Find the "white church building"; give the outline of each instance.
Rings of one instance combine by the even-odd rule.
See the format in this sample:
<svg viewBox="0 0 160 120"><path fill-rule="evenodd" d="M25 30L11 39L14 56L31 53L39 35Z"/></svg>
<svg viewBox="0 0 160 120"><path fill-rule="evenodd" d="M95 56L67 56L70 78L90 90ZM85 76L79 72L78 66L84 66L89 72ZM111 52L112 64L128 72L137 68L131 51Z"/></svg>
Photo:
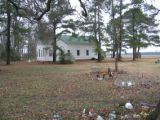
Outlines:
<svg viewBox="0 0 160 120"><path fill-rule="evenodd" d="M66 35L62 35L64 36L59 37L57 41L57 46L61 48L66 53L71 53L73 56L75 60L85 60L95 58L97 59L98 55L95 52L95 43L92 41L86 40L85 38L83 39L82 37L78 38L73 37ZM53 61L53 48L51 44L50 45L48 44L42 44L42 42L38 42L37 45L37 61ZM59 61L59 51L56 52L57 56L56 60Z"/></svg>

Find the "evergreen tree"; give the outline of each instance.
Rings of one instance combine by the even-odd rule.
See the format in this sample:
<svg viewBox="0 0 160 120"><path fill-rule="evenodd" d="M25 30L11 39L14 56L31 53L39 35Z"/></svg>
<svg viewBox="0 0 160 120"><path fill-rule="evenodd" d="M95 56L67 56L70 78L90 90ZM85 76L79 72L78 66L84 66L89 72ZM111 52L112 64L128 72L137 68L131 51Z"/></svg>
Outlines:
<svg viewBox="0 0 160 120"><path fill-rule="evenodd" d="M17 16L17 13L12 4L8 1L2 1L0 2L1 8L1 24L2 22L4 26L1 27L2 30L3 28L2 35L4 36L2 41L7 45L3 46L6 48L6 53L5 51L6 57L6 64L10 64L11 59L10 59L13 53L14 54L19 54L20 57L20 46L23 47L21 43L25 42L24 41L24 37L28 32L29 31L28 28L24 27L27 26L24 24L26 24L23 18ZM18 4L19 4L19 1L15 2ZM15 51L16 51L18 52L16 53ZM12 52L13 50L14 52ZM12 48L12 51L11 50Z"/></svg>
<svg viewBox="0 0 160 120"><path fill-rule="evenodd" d="M108 24L107 29L107 33L109 36L109 38L111 42L111 49L110 49L112 53L112 58L115 58L115 70L118 71L118 61L122 60L121 59L121 53L124 41L123 40L124 33L123 24L123 15L124 11L128 6L128 4L126 4L124 5L125 0L119 0L121 1L113 0L109 0L105 2L106 11L110 14L110 19L111 19L109 23Z"/></svg>
<svg viewBox="0 0 160 120"><path fill-rule="evenodd" d="M144 4L143 0L138 0L140 1L133 0L131 3L132 8L131 6L130 9L125 13L125 17L126 25L125 23L126 33L126 37L125 35L126 41L131 48L133 48L133 59L134 61L137 57L137 54L139 51L141 47L148 47L146 46L150 45L151 41L156 40L158 37L157 33L158 33L157 29L156 28L157 24L155 23L155 19L147 14L145 14L142 8L143 6L144 8Z"/></svg>
<svg viewBox="0 0 160 120"><path fill-rule="evenodd" d="M11 33L13 40L13 46L18 55L21 56L23 54L22 51L23 48L26 43L26 42L29 38L28 37L31 31L31 28L26 25L29 24L28 21L22 18L18 17L15 15L14 14L12 22L11 26L12 24L12 29Z"/></svg>
<svg viewBox="0 0 160 120"><path fill-rule="evenodd" d="M7 56L6 63L8 66L10 63L10 49L11 43L10 39L11 25L11 6L9 2L7 1L1 1L1 5L3 8L3 10L1 14L2 14L3 18L4 19L8 20L6 21L7 27L5 28L6 30L7 39L6 44L6 52L7 54L6 58ZM8 17L5 17L6 16Z"/></svg>
<svg viewBox="0 0 160 120"><path fill-rule="evenodd" d="M41 41L43 42L47 42L51 44L52 44L53 48L53 62L56 62L56 56L57 56L56 52L58 48L57 43L57 38L61 36L63 34L69 33L72 31L70 30L75 28L73 22L73 20L65 20L64 18L67 16L72 14L73 12L73 8L72 10L68 3L62 0L57 0L52 2L52 6L54 6L54 8L51 8L51 9L47 16L48 18L48 22L45 21L39 24L38 30L37 32ZM47 41L48 40L50 41Z"/></svg>
<svg viewBox="0 0 160 120"><path fill-rule="evenodd" d="M101 59L102 61L103 51L101 47L102 45L102 41L105 41L106 40L103 33L105 29L103 22L102 11L102 6L103 0L99 1L97 0L93 0L89 2L88 15L87 17L80 21L79 22L79 27L82 32L83 35L85 36L89 36L90 40L94 41L94 42L96 45L95 52L97 52L98 56L98 60L100 63Z"/></svg>

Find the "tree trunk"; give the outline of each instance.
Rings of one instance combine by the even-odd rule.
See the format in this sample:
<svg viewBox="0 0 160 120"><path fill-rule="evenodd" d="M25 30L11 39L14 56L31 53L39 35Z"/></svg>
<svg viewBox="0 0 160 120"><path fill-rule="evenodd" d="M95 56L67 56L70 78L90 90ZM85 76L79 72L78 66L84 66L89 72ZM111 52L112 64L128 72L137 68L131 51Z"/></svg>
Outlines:
<svg viewBox="0 0 160 120"><path fill-rule="evenodd" d="M121 55L121 43L119 43L118 52L118 61L121 61L122 56Z"/></svg>
<svg viewBox="0 0 160 120"><path fill-rule="evenodd" d="M112 52L112 58L115 58L116 53L115 55L116 51L116 46L115 48L116 43L116 39L115 41L116 37L116 33L115 24L114 22L112 25L113 32L112 30L113 34L113 37L112 35L113 41L113 52L112 50L113 54ZM113 22L115 20L115 16L114 7L114 0L112 0L112 16Z"/></svg>
<svg viewBox="0 0 160 120"><path fill-rule="evenodd" d="M136 59L136 50L137 49L133 48L133 61L137 60Z"/></svg>
<svg viewBox="0 0 160 120"><path fill-rule="evenodd" d="M141 46L138 46L137 51L137 58L141 58L140 47ZM138 43L139 45L141 40L139 38ZM139 33L142 34L142 32Z"/></svg>
<svg viewBox="0 0 160 120"><path fill-rule="evenodd" d="M10 3L8 2L7 1L8 6L7 11L7 19L8 17L7 22L7 41L6 45L7 57L6 64L9 65L10 65L10 28L11 22L10 9L9 11L10 7Z"/></svg>
<svg viewBox="0 0 160 120"><path fill-rule="evenodd" d="M56 24L53 23L53 62L56 62L56 54L57 48L56 45L57 47L56 43L57 45L56 36Z"/></svg>
<svg viewBox="0 0 160 120"><path fill-rule="evenodd" d="M57 52L56 45L56 40L54 38L54 42L53 45L54 43L53 48L53 62L56 62L56 50Z"/></svg>
<svg viewBox="0 0 160 120"><path fill-rule="evenodd" d="M118 43L117 39L116 35L117 37L116 32L116 27L114 22L113 23L112 25L113 31L113 37L112 35L113 41L113 56L111 57L115 58L115 71L118 72ZM112 0L112 17L113 21L115 20L115 13L114 8L115 10L114 5L114 0Z"/></svg>
<svg viewBox="0 0 160 120"><path fill-rule="evenodd" d="M29 39L28 41L28 61L30 58L30 45L29 47L30 43L29 45Z"/></svg>
<svg viewBox="0 0 160 120"><path fill-rule="evenodd" d="M98 43L99 50L98 55L98 62L101 62L102 58L101 60L101 43L100 30L100 16L99 11L100 13L99 9L99 5L98 8L98 38L99 36L98 40L99 38Z"/></svg>
<svg viewBox="0 0 160 120"><path fill-rule="evenodd" d="M136 59L136 55L135 57L136 53L136 48L135 41L136 43L135 34L135 21L134 23L135 19L135 12L133 10L132 17L132 22L133 20L132 25L132 34L134 35L132 35L134 42L132 46L133 46L133 61L137 60Z"/></svg>
<svg viewBox="0 0 160 120"><path fill-rule="evenodd" d="M115 58L115 48L113 46L112 56L110 57ZM115 43L114 42L114 44L115 44Z"/></svg>
<svg viewBox="0 0 160 120"><path fill-rule="evenodd" d="M95 4L94 17L94 28L93 26L94 30L94 40L95 38L97 48L99 48L99 42L97 38L97 15L96 4ZM99 50L97 51L98 53L98 62L100 59L99 60L100 57Z"/></svg>
<svg viewBox="0 0 160 120"><path fill-rule="evenodd" d="M115 71L118 72L118 48L116 51L115 64Z"/></svg>
<svg viewBox="0 0 160 120"><path fill-rule="evenodd" d="M122 2L124 1L120 0L120 26L119 39L118 44L119 42L118 49L119 49L118 52L119 50L118 57L118 61L122 60L121 59L121 54L122 40Z"/></svg>

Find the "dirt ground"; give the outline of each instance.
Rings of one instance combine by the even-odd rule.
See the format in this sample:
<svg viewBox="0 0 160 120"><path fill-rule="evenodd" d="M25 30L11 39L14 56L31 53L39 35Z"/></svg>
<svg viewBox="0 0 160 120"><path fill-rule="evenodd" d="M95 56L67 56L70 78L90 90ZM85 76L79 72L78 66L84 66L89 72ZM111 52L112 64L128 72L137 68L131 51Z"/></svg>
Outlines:
<svg viewBox="0 0 160 120"><path fill-rule="evenodd" d="M119 103L122 95L126 100L133 100L135 104L146 103L155 106L160 98L160 64L156 64L155 61L160 58L160 56L147 56L136 61L132 61L131 57L126 57L122 59L122 61L118 63L119 71L126 74L121 74L121 77L115 74L113 80L109 78L105 78L104 80L98 81L96 76L98 73L107 72L108 66L114 72L114 59L106 58L103 62L99 63L96 61L87 60L85 61L78 61L74 64L66 65L62 65L58 64L34 62L30 63L24 62L15 62L8 66L1 64L0 69L0 119L5 120L50 120L54 114L59 114L63 120L79 120L81 115L84 108L94 109L99 114L102 109L106 108L108 112L114 111L114 105ZM123 81L125 82L130 81L134 81L135 85L131 87L118 87L114 84L118 82L120 83ZM144 84L149 84L149 87L145 87ZM129 111L125 111L120 114L125 114ZM139 112L137 109L133 112ZM124 77L123 75L128 76Z"/></svg>

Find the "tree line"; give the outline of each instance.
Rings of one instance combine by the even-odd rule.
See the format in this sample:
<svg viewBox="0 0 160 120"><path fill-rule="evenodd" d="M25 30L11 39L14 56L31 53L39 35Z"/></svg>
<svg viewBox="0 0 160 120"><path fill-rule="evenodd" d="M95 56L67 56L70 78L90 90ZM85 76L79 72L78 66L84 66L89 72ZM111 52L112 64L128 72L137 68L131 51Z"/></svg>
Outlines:
<svg viewBox="0 0 160 120"><path fill-rule="evenodd" d="M29 58L36 55L35 47L38 40L51 44L53 47L53 62L56 62L57 38L63 34L69 34L75 37L84 36L88 36L91 40L95 42L96 46L95 50L98 55L98 61L100 62L102 59L104 50L102 48L102 44L105 44L107 51L111 53L112 58L115 58L115 69L118 70L117 62L122 59L121 53L125 51L126 49L131 48L133 49L133 60L139 57L140 53L140 49L152 45L159 46L160 41L158 33L159 31L157 27L158 23L155 17L159 14L160 10L151 4L149 4L144 0L83 0L77 0L81 7L81 13L77 16L77 10L72 8L71 4L69 0L28 0L24 1L18 0L19 1L11 0L0 0L0 25L1 23L0 32L0 41L1 57L4 57L6 61L6 64L10 64L10 61L16 56L22 57L22 54L24 46L28 48L28 52L27 57ZM105 15L109 15L109 22L105 24Z"/></svg>

